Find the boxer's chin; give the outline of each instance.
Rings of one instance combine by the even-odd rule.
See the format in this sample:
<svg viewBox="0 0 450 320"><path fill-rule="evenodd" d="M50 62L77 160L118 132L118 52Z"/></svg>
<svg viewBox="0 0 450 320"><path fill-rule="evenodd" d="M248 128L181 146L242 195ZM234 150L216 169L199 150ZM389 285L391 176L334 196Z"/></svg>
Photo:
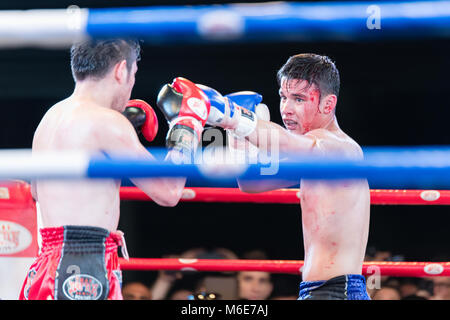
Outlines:
<svg viewBox="0 0 450 320"><path fill-rule="evenodd" d="M302 135L307 133L310 130L306 130L305 127L304 127L299 124L298 124L294 126L286 126L287 130L294 134Z"/></svg>
<svg viewBox="0 0 450 320"><path fill-rule="evenodd" d="M295 132L300 127L299 123L296 122L291 120L284 120L283 122L285 127L288 131Z"/></svg>

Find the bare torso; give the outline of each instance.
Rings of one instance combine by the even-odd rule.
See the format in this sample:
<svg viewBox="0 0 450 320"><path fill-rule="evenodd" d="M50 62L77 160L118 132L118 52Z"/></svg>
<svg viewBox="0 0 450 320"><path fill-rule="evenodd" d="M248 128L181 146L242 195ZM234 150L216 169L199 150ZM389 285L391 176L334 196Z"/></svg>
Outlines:
<svg viewBox="0 0 450 320"><path fill-rule="evenodd" d="M119 197L120 181L108 179L100 180L82 180L36 181L36 194L42 217L43 227L52 227L66 225L84 225L101 227L111 231L117 230L119 218L120 199ZM45 151L84 151L94 154L102 150L102 138L99 132L99 120L104 114L108 119L108 114L115 111L69 98L53 106L46 114L37 128L33 141L33 153Z"/></svg>
<svg viewBox="0 0 450 320"><path fill-rule="evenodd" d="M340 181L310 181L301 180L301 200L302 220L305 256L302 274L304 281L313 281L326 280L343 274L361 274L368 236L370 212L370 190L366 180ZM321 130L318 134L313 132L308 133L318 137L316 146L322 153L337 152L345 157L359 159L363 156L361 149L356 142L339 130L333 132Z"/></svg>

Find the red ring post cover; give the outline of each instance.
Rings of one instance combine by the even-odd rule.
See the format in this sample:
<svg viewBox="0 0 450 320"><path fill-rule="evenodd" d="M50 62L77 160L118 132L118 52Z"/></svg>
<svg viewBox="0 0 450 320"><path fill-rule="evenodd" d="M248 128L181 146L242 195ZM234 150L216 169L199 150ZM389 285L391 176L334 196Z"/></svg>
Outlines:
<svg viewBox="0 0 450 320"><path fill-rule="evenodd" d="M24 181L12 180L10 181L0 181L0 257L36 257L38 253L37 228L37 213L36 204L31 195L31 186Z"/></svg>

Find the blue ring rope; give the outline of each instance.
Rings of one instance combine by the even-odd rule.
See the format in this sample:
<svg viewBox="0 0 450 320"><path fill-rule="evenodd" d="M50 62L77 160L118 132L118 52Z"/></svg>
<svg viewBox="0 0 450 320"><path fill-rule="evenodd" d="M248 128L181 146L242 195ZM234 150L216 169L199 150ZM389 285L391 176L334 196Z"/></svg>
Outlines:
<svg viewBox="0 0 450 320"><path fill-rule="evenodd" d="M219 183L230 183L237 178L249 180L272 179L294 180L307 179L318 180L329 179L333 180L346 179L367 179L372 187L433 188L450 189L450 148L445 146L440 148L366 148L364 160L347 160L336 157L316 158L294 155L290 155L291 161L272 162L266 163L249 164L241 171L231 171L226 174L217 174L218 170L204 171L204 164L177 164L159 160L152 162L119 158L101 159L90 159L86 177L95 178L116 178L169 177L186 177L192 181L215 181ZM267 169L271 164L279 167L275 175L261 175L263 167ZM225 165L216 167L222 169Z"/></svg>
<svg viewBox="0 0 450 320"><path fill-rule="evenodd" d="M394 2L347 2L291 3L285 2L250 4L236 4L188 6L162 6L134 8L89 9L86 33L93 38L128 36L149 40L154 43L171 43L175 44L189 42L198 43L210 41L276 41L373 40L391 38L450 37L450 1L400 1Z"/></svg>

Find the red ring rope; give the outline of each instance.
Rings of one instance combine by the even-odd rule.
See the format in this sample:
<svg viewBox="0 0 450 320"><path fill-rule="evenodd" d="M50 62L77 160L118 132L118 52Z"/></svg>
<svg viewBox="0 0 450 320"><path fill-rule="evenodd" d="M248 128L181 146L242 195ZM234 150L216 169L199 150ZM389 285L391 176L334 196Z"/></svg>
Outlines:
<svg viewBox="0 0 450 320"><path fill-rule="evenodd" d="M300 269L303 265L303 261L285 260L239 260L177 259L156 259L133 258L128 261L120 258L121 270L181 270L226 272L235 271L262 271L274 273L286 273L301 274ZM283 189L255 194L247 194L236 188L185 188L181 201L194 202L222 202L245 203L273 203L296 204L300 202L299 189ZM387 276L410 277L443 276L450 276L450 262L365 262L362 271L364 275L378 274ZM371 204L388 205L450 205L450 190L389 190L373 189L371 193ZM122 187L120 191L121 200L131 200L152 201L145 193L134 187Z"/></svg>
<svg viewBox="0 0 450 320"><path fill-rule="evenodd" d="M142 258L132 258L128 261L120 257L120 265L122 270L144 270L148 271L155 270L203 271L218 272L257 271L261 271L273 273L282 273L301 274L300 268L303 266L303 261L291 260L246 260L224 259L168 259L152 258L148 259ZM368 262L364 263L362 273L368 276L376 274L385 276L406 277L450 276L450 262L391 262L379 261L377 262Z"/></svg>
<svg viewBox="0 0 450 320"><path fill-rule="evenodd" d="M273 203L298 204L300 200L298 195L300 189L284 189L254 194L245 193L236 188L184 188L183 195L181 201L194 202L218 202L241 203ZM371 192L371 204L384 205L450 205L450 190L389 190L373 189ZM147 195L139 189L134 187L121 187L120 192L121 200L131 200L152 201Z"/></svg>

